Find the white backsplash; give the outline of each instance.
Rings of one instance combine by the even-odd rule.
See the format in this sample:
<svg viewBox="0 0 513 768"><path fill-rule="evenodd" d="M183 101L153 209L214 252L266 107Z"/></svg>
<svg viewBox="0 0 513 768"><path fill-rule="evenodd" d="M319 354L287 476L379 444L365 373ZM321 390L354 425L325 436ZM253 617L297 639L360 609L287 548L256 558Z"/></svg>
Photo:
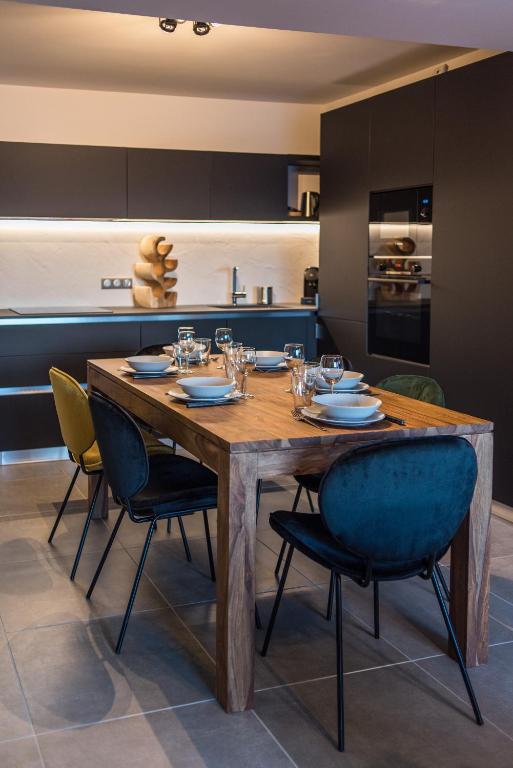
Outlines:
<svg viewBox="0 0 513 768"><path fill-rule="evenodd" d="M230 300L232 266L238 266L240 286L245 285L248 293L247 302L256 302L256 285L273 285L275 303L299 301L303 288L303 272L306 267L318 265L318 247L319 225L312 223L259 224L255 223L206 223L64 221L0 220L0 307L43 306L127 306L133 303L131 290L100 290L100 277L133 276L133 264L139 259L138 242L147 233L161 234L174 245L172 256L178 259L177 278L178 305L222 303Z"/></svg>

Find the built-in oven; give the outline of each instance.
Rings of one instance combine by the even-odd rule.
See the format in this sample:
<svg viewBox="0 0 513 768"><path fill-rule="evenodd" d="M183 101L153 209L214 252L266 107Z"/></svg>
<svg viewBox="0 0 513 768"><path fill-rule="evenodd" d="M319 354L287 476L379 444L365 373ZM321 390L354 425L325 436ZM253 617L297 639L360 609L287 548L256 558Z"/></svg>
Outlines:
<svg viewBox="0 0 513 768"><path fill-rule="evenodd" d="M410 189L370 193L369 237L368 298L368 353L429 365L432 241L432 187L422 187Z"/></svg>

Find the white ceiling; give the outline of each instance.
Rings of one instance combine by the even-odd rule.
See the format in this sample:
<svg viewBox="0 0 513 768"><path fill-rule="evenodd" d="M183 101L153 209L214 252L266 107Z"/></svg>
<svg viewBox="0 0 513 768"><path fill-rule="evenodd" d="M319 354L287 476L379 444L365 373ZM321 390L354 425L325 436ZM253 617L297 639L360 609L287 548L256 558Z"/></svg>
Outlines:
<svg viewBox="0 0 513 768"><path fill-rule="evenodd" d="M358 37L222 25L203 38L194 35L190 23L180 26L172 35L161 32L154 17L105 13L0 1L0 82L4 83L225 98L324 104L450 59L463 53L466 49Z"/></svg>
<svg viewBox="0 0 513 768"><path fill-rule="evenodd" d="M212 20L236 25L319 32L481 48L498 51L513 49L513 0L103 0L52 0L52 5L147 15ZM23 0L23 2L44 4L44 0Z"/></svg>

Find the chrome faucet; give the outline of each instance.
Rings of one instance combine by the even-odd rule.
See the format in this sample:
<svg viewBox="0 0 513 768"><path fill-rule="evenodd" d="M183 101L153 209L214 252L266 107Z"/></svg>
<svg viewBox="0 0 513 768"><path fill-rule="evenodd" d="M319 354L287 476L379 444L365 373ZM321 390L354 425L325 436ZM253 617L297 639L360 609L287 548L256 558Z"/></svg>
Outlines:
<svg viewBox="0 0 513 768"><path fill-rule="evenodd" d="M237 274L239 269L236 265L232 270L232 302L233 306L237 306L237 300L240 298L246 298L247 294L244 285L242 290L237 290Z"/></svg>

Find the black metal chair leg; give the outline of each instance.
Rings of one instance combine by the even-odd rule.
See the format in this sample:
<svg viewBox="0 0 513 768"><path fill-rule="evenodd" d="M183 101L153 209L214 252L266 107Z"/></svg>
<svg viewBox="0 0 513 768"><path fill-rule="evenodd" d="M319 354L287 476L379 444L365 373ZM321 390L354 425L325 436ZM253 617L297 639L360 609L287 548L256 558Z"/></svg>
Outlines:
<svg viewBox="0 0 513 768"><path fill-rule="evenodd" d="M86 599L90 599L95 586L106 560L116 536L125 513L126 509L123 507L117 519L101 559L92 580L86 595Z"/></svg>
<svg viewBox="0 0 513 768"><path fill-rule="evenodd" d="M335 586L335 575L332 570L330 577L330 583L329 590L327 607L326 616L326 621L331 621L333 610L333 605Z"/></svg>
<svg viewBox="0 0 513 768"><path fill-rule="evenodd" d="M274 572L276 577L278 577L281 566L285 552L286 548L286 543L287 542L283 541L281 547L278 558L276 566ZM298 484L298 486L292 507L291 511L295 512L298 506L303 488L302 484Z"/></svg>
<svg viewBox="0 0 513 768"><path fill-rule="evenodd" d="M432 582L442 615L452 644L456 653L457 659L470 702L473 709L476 721L478 725L483 725L483 720L475 694L467 672L461 652L452 623L443 596L437 572L433 570L432 578Z"/></svg>
<svg viewBox="0 0 513 768"><path fill-rule="evenodd" d="M143 549L140 560L134 580L123 622L120 632L115 650L116 654L120 654L128 624L135 600L140 581L144 567L148 552L155 526L155 520L150 524Z"/></svg>
<svg viewBox="0 0 513 768"><path fill-rule="evenodd" d="M181 535L187 560L190 562L192 561L192 558L189 546L188 541L183 522L182 517L178 515L178 521Z"/></svg>
<svg viewBox="0 0 513 768"><path fill-rule="evenodd" d="M345 744L344 733L344 702L343 659L342 611L342 602L341 579L340 574L336 573L335 578L336 610L336 635L337 657L337 699L338 721L338 748L343 753Z"/></svg>
<svg viewBox="0 0 513 768"><path fill-rule="evenodd" d="M211 579L214 583L216 580L215 564L214 561L212 547L207 510L203 510L203 517L206 539L207 549L209 561Z"/></svg>
<svg viewBox="0 0 513 768"><path fill-rule="evenodd" d="M171 532L171 528L172 518L168 518L167 523L167 533L170 534Z"/></svg>
<svg viewBox="0 0 513 768"><path fill-rule="evenodd" d="M450 592L445 578L442 571L440 564L436 562L435 568L440 584L445 595L446 600L450 603Z"/></svg>
<svg viewBox="0 0 513 768"><path fill-rule="evenodd" d="M380 639L380 616L379 593L379 584L378 580L373 582L374 598L374 635L375 639Z"/></svg>
<svg viewBox="0 0 513 768"><path fill-rule="evenodd" d="M258 479L257 481L256 490L256 520L258 520L259 510L262 491L263 483L262 479Z"/></svg>
<svg viewBox="0 0 513 768"><path fill-rule="evenodd" d="M91 502L83 529L81 537L75 558L69 580L74 581L79 563L82 553L94 510L100 487L103 477L100 473L96 484Z"/></svg>
<svg viewBox="0 0 513 768"><path fill-rule="evenodd" d="M258 630L262 629L262 624L258 607L255 601L255 625Z"/></svg>
<svg viewBox="0 0 513 768"><path fill-rule="evenodd" d="M48 539L48 543L52 543L52 541L63 514L77 478L80 471L80 466L77 466L73 475L72 479L70 483L63 501L61 505L57 516Z"/></svg>
<svg viewBox="0 0 513 768"><path fill-rule="evenodd" d="M316 513L311 494L310 490L307 487L306 491L311 513L314 514Z"/></svg>
<svg viewBox="0 0 513 768"><path fill-rule="evenodd" d="M281 600L290 565L294 549L294 548L291 544L288 551L276 596L271 615L266 634L262 650L262 656L266 656L270 641L272 632Z"/></svg>

